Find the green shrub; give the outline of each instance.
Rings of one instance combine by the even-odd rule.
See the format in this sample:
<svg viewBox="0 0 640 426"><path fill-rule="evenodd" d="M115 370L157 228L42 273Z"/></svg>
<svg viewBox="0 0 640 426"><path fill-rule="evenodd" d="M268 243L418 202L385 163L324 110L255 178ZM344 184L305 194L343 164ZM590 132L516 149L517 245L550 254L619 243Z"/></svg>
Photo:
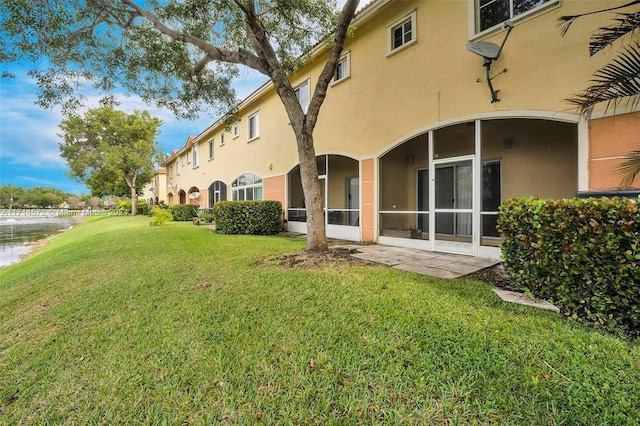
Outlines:
<svg viewBox="0 0 640 426"><path fill-rule="evenodd" d="M157 205L150 206L147 213L149 216L153 216L154 215L156 210L161 209L169 211L169 206L164 204L155 204Z"/></svg>
<svg viewBox="0 0 640 426"><path fill-rule="evenodd" d="M531 291L535 296L548 299L558 306L565 315L608 329L618 328L631 333L637 333L640 328L640 218L638 206L632 201L624 198L598 199L542 200L530 198L506 201L500 208L497 227L503 237L502 250L505 269L517 286Z"/></svg>
<svg viewBox="0 0 640 426"><path fill-rule="evenodd" d="M169 210L172 214L173 220L178 221L190 221L197 216L195 206L188 204L177 204L169 206Z"/></svg>
<svg viewBox="0 0 640 426"><path fill-rule="evenodd" d="M125 200L121 200L118 204L117 209L119 212L127 214L127 213L131 213L132 207L132 201L128 199L123 199Z"/></svg>
<svg viewBox="0 0 640 426"><path fill-rule="evenodd" d="M282 232L282 204L278 201L267 200L269 201L222 201L215 204L214 209L214 214L217 231L226 234L243 234L266 235L274 235Z"/></svg>
<svg viewBox="0 0 640 426"><path fill-rule="evenodd" d="M149 214L151 215L151 219L150 226L159 226L163 225L167 221L169 221L173 219L171 212L166 208L159 206L154 206L149 209Z"/></svg>
<svg viewBox="0 0 640 426"><path fill-rule="evenodd" d="M138 201L137 210L137 214L144 215L148 215L149 213L149 207L148 202L144 199L139 199Z"/></svg>

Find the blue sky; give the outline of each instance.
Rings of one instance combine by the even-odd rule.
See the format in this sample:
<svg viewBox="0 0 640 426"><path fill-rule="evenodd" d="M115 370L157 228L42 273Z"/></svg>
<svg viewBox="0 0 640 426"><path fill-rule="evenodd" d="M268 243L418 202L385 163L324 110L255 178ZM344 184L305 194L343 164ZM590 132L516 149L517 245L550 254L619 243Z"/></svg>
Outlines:
<svg viewBox="0 0 640 426"><path fill-rule="evenodd" d="M89 189L81 183L67 176L68 170L65 161L59 154L58 144L61 142L59 124L64 118L59 109L45 110L36 105L38 88L34 80L26 74L31 65L3 66L0 71L6 70L16 75L16 79L0 78L0 184L24 187L45 186L54 187L73 194L90 194ZM163 121L158 139L160 145L165 153L182 147L190 135L198 135L216 120L205 114L195 121L177 120L170 111L156 109L136 97L121 96L119 109L129 113L135 110L146 110ZM243 70L235 85L238 97L242 100L266 81L265 77L251 70ZM86 108L98 107L98 97L88 97Z"/></svg>

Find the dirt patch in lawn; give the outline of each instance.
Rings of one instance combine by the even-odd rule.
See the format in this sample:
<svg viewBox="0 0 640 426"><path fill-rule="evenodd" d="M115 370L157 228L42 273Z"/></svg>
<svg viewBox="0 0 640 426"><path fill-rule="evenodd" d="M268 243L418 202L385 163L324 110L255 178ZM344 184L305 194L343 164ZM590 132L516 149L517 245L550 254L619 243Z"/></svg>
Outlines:
<svg viewBox="0 0 640 426"><path fill-rule="evenodd" d="M469 275L467 277L488 283L498 288L511 291L521 292L522 289L511 282L508 275L504 269L502 263L479 271Z"/></svg>
<svg viewBox="0 0 640 426"><path fill-rule="evenodd" d="M355 249L341 248L331 248L326 251L305 251L272 257L256 262L256 264L267 264L282 268L315 269L339 264L360 265L377 265L376 263L356 258L351 255L359 252Z"/></svg>

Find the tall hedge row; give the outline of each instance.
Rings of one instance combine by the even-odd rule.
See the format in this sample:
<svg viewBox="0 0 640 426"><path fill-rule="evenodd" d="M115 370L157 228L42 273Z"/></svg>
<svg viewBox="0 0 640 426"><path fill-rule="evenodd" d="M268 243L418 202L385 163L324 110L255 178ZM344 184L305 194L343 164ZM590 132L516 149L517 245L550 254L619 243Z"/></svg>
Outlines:
<svg viewBox="0 0 640 426"><path fill-rule="evenodd" d="M189 221L193 219L193 218L197 216L196 210L194 206L189 204L175 204L169 206L169 210L171 213L174 221Z"/></svg>
<svg viewBox="0 0 640 426"><path fill-rule="evenodd" d="M529 290L536 296L547 299L558 306L565 315L609 329L619 328L627 332L636 333L640 331L640 214L638 206L633 200L623 198L544 200L530 198L509 200L501 205L498 220L498 229L503 238L502 249L505 269L516 285Z"/></svg>
<svg viewBox="0 0 640 426"><path fill-rule="evenodd" d="M243 234L266 235L274 235L282 232L282 206L279 201L267 200L265 201L223 201L219 202L214 205L214 214L217 231L226 234Z"/></svg>

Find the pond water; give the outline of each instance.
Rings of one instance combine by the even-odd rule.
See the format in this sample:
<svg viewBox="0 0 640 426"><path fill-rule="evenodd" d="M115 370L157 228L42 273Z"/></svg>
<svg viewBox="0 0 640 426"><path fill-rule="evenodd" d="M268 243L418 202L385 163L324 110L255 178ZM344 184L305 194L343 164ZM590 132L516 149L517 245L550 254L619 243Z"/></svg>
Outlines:
<svg viewBox="0 0 640 426"><path fill-rule="evenodd" d="M37 241L65 229L72 227L75 222L73 218L20 218L12 219L0 218L0 267L8 265L19 261L21 256L29 252L30 248L29 243Z"/></svg>

